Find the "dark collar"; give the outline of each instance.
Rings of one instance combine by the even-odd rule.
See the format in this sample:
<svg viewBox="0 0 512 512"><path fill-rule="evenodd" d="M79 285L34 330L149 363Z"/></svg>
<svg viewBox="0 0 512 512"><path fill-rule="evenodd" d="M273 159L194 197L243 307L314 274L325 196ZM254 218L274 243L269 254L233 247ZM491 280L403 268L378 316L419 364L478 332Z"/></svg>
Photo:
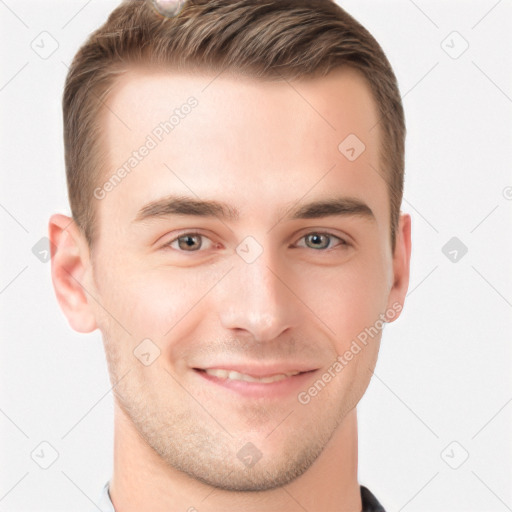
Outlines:
<svg viewBox="0 0 512 512"><path fill-rule="evenodd" d="M385 510L376 498L369 489L362 485L360 485L361 496L362 502L362 512L385 512Z"/></svg>

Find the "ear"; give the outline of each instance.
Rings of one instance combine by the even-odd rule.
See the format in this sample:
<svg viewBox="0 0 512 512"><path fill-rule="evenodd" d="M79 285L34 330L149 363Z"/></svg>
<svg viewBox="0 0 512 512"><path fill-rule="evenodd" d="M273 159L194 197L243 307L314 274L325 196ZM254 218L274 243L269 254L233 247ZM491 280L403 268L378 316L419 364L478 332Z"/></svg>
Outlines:
<svg viewBox="0 0 512 512"><path fill-rule="evenodd" d="M388 299L388 311L393 311L397 314L387 315L387 323L391 322L395 320L399 317L404 305L406 295L409 285L411 246L411 218L409 214L400 213L395 249L393 255L393 282Z"/></svg>
<svg viewBox="0 0 512 512"><path fill-rule="evenodd" d="M73 329L79 332L86 333L96 330L97 326L93 311L88 301L88 295L91 291L88 285L91 281L88 277L90 271L89 248L84 236L71 217L60 214L51 215L48 226L51 251L51 258L52 280L58 302Z"/></svg>

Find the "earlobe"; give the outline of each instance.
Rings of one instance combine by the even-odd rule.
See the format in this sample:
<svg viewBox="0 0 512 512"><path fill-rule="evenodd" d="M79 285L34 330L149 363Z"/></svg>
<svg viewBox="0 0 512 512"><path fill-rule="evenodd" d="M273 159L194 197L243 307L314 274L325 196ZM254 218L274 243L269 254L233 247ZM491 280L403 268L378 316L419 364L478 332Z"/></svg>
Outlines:
<svg viewBox="0 0 512 512"><path fill-rule="evenodd" d="M395 320L399 317L404 305L405 299L409 285L410 269L411 243L411 219L410 214L401 213L398 226L395 250L393 256L393 283L388 300L388 310L393 312L388 317L387 322L391 322Z"/></svg>
<svg viewBox="0 0 512 512"><path fill-rule="evenodd" d="M91 332L98 327L88 297L87 277L89 270L89 255L88 246L84 239L83 235L71 217L60 214L51 215L48 227L51 251L51 268L52 280L57 299L62 310L74 330L84 333Z"/></svg>

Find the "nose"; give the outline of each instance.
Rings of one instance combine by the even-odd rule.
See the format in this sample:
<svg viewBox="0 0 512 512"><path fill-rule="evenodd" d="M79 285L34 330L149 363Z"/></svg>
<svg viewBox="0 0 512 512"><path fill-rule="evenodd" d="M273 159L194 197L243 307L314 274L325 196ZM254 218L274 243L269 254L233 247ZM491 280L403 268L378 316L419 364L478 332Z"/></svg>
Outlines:
<svg viewBox="0 0 512 512"><path fill-rule="evenodd" d="M292 275L279 266L276 258L270 255L268 251L264 251L255 261L248 263L240 259L235 262L235 267L223 281L220 300L220 320L223 327L237 336L249 336L256 342L272 341L298 325L301 313L300 308L300 302L294 297Z"/></svg>

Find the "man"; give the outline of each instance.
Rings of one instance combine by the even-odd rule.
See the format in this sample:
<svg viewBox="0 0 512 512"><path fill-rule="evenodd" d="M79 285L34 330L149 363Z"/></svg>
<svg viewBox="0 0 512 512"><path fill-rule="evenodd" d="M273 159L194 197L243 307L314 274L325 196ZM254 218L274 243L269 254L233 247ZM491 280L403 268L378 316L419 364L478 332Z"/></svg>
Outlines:
<svg viewBox="0 0 512 512"><path fill-rule="evenodd" d="M142 0L124 1L79 50L69 70L63 101L67 180L73 218L58 214L51 216L52 276L59 303L74 330L85 333L101 329L115 401L114 472L103 493L99 509L122 511L370 511L384 510L369 489L357 482L357 405L368 385L376 363L383 325L399 317L409 282L410 216L400 212L403 186L405 124L396 78L381 48L365 29L331 0L194 0L175 7Z"/></svg>

